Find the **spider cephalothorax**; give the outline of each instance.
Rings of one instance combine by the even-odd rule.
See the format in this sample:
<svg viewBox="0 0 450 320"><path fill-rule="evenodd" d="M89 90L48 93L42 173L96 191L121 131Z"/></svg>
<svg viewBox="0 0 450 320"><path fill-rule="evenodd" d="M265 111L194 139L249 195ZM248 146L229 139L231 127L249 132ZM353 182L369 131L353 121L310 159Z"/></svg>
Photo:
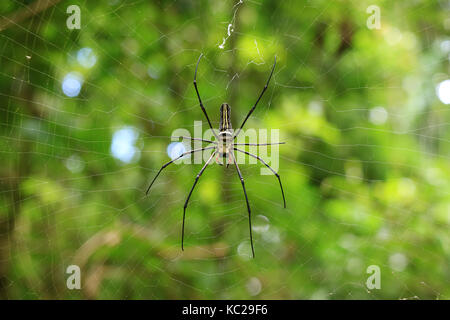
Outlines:
<svg viewBox="0 0 450 320"><path fill-rule="evenodd" d="M249 220L250 241L253 257L255 256L252 236L251 211L247 195L244 181L234 154L235 151L245 154L257 159L273 172L278 179L283 199L284 208L286 208L286 203L283 189L280 177L276 171L272 168L262 159L258 156L240 149L236 146L259 146L275 144L283 144L283 142L279 143L266 143L262 144L240 143L234 143L234 141L239 134L248 119L256 107L267 88L276 65L276 57L269 77L265 85L256 102L249 112L237 131L233 133L231 121L231 108L227 103L223 103L220 108L220 121L219 134L214 130L202 102L197 86L196 78L198 66L203 54L201 54L197 62L194 77L194 85L200 106L215 137L215 141L198 138L184 137L176 137L179 138L185 138L193 140L198 140L212 144L214 145L206 147L192 150L184 153L163 165L158 172L150 184L147 190L147 194L155 181L163 169L175 161L189 154L200 151L211 150L215 149L196 177L193 185L184 204L182 228L182 243L181 241L182 250L184 250L184 230L186 209L193 191L200 177L215 155L216 155L216 162L221 165L226 164L226 168L230 164L234 164L241 182L246 201Z"/></svg>

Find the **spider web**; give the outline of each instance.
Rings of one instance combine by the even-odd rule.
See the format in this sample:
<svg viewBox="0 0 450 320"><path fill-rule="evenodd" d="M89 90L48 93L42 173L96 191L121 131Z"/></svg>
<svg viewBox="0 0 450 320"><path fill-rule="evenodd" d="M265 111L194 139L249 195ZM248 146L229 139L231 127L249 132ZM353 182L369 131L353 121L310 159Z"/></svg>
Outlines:
<svg viewBox="0 0 450 320"><path fill-rule="evenodd" d="M111 0L106 2L61 1L38 13L29 11L30 0L1 3L0 60L1 167L0 266L0 295L4 298L52 298L245 299L331 299L336 298L449 299L449 151L448 108L436 97L435 87L448 77L448 4L443 1L384 2L286 1L160 2ZM261 164L240 165L252 209L256 260L250 257L247 211L241 185L234 169L211 164L202 176L187 208L185 251L180 250L182 208L188 192L201 165L171 165L161 174L148 197L143 193L161 165L169 160L166 150L173 130L182 127L194 134L194 121L203 120L202 131L208 129L192 85L195 63L200 53L204 54L196 80L213 126L218 127L218 108L225 100L232 106L233 124L238 125L255 101L268 76L275 54L279 61L271 83L246 128L280 129L281 138L279 170L286 194L287 209L283 209L277 178L258 174ZM371 30L366 25L366 8L374 4L381 6L381 30ZM66 29L67 6L77 4L81 10L81 30ZM68 265L80 266L82 290L69 290L66 285ZM381 267L381 289L368 289L366 268L372 264Z"/></svg>

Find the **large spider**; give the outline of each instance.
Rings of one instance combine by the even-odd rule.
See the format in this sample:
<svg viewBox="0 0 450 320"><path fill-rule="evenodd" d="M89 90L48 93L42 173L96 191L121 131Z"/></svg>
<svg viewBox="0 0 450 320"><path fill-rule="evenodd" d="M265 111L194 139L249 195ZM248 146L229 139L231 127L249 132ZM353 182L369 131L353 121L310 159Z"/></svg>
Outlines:
<svg viewBox="0 0 450 320"><path fill-rule="evenodd" d="M201 54L197 62L193 82L199 102L201 108L216 139L216 141L207 140L199 138L183 137L176 138L185 138L193 140L199 140L205 142L215 144L212 146L196 149L183 153L179 156L163 165L158 172L150 184L146 192L147 196L150 189L162 170L175 161L189 154L201 151L215 149L210 157L206 162L196 177L193 185L189 193L184 205L182 229L182 238L181 247L184 252L184 233L186 208L193 191L199 179L208 165L217 153L216 162L222 166L225 158L226 168L230 163L234 163L242 185L248 211L250 240L253 258L255 257L252 234L251 215L251 211L243 178L233 152L237 151L248 155L262 162L266 167L270 169L277 178L279 182L283 200L284 208L286 208L286 203L283 188L279 174L262 159L258 156L238 148L235 146L264 146L276 144L284 144L284 142L276 143L253 144L251 143L234 143L235 139L256 107L267 88L275 68L276 62L276 57L269 77L265 85L256 102L247 115L237 131L233 134L230 118L231 107L227 103L223 103L220 108L220 122L219 133L217 134L212 127L210 120L204 107L197 87L197 83L196 79L198 66L203 54ZM218 160L222 157L222 163Z"/></svg>

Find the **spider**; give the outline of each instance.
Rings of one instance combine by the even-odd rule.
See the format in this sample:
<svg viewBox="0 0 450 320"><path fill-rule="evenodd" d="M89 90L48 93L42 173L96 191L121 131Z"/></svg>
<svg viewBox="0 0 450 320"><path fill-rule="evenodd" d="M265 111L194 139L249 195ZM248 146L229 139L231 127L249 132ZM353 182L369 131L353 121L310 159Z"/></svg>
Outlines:
<svg viewBox="0 0 450 320"><path fill-rule="evenodd" d="M262 159L258 156L236 147L237 146L264 146L276 144L284 144L284 142L274 143L255 144L249 143L234 143L234 141L241 131L247 120L253 112L268 87L270 81L276 65L276 57L268 79L256 102L250 110L237 131L233 134L230 116L231 108L227 103L223 103L220 108L220 119L219 134L213 128L207 113L203 105L197 86L197 72L198 66L203 54L201 54L197 62L193 82L199 102L200 106L215 137L216 141L213 141L199 138L185 137L175 137L178 138L185 138L214 144L214 146L205 147L191 150L183 153L179 156L163 165L158 172L150 184L146 192L147 196L155 181L160 174L162 170L175 161L185 156L196 152L215 149L211 155L197 175L185 202L183 212L181 249L184 251L184 240L185 220L186 210L193 191L199 179L215 155L217 155L216 162L222 166L225 162L227 168L229 164L233 163L241 182L246 202L248 214L250 241L253 259L255 257L252 234L251 215L251 210L245 186L244 180L234 155L234 151L240 152L255 158L271 170L278 179L283 200L284 208L286 208L286 204L284 192L279 174ZM222 158L222 162L218 159Z"/></svg>

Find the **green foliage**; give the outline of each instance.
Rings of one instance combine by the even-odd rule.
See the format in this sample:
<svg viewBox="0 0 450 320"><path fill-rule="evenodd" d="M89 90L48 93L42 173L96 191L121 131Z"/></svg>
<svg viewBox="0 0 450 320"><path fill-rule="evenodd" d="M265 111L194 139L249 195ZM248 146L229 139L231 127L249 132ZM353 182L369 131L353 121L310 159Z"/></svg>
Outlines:
<svg viewBox="0 0 450 320"><path fill-rule="evenodd" d="M450 28L443 1L253 1L110 1L63 1L39 13L9 24L0 34L0 195L0 297L19 299L53 298L128 299L357 299L449 299L450 223L449 108L436 97L436 85L449 77L449 50L442 45ZM194 192L187 211L185 251L180 248L183 203L201 165L172 165L162 173L148 197L144 197L145 189L162 164L170 160L166 151L173 129L184 128L194 135L194 121L203 120L202 131L207 129L192 83L196 63L201 52L205 55L198 69L198 86L213 124L218 127L219 106L225 101L231 104L233 124L236 128L255 101L266 80L275 54L279 61L269 88L247 124L249 128L280 129L280 172L286 194L287 209L283 209L277 178L260 174L261 164L241 165L253 213L256 259L249 259L248 219L241 185L233 167L209 166ZM139 156L127 164L113 157L111 150L112 137L120 128L134 128ZM69 97L62 92L63 78L71 71L84 78L79 96ZM1 1L0 21L24 11L32 1ZM81 266L82 290L66 289L66 267L73 264ZM81 7L81 30L66 29L67 6L74 4ZM381 8L381 29L368 29L366 8L373 2ZM381 289L366 288L367 266L378 265L381 270ZM97 60L92 67L83 66L77 58L80 48L91 48Z"/></svg>

